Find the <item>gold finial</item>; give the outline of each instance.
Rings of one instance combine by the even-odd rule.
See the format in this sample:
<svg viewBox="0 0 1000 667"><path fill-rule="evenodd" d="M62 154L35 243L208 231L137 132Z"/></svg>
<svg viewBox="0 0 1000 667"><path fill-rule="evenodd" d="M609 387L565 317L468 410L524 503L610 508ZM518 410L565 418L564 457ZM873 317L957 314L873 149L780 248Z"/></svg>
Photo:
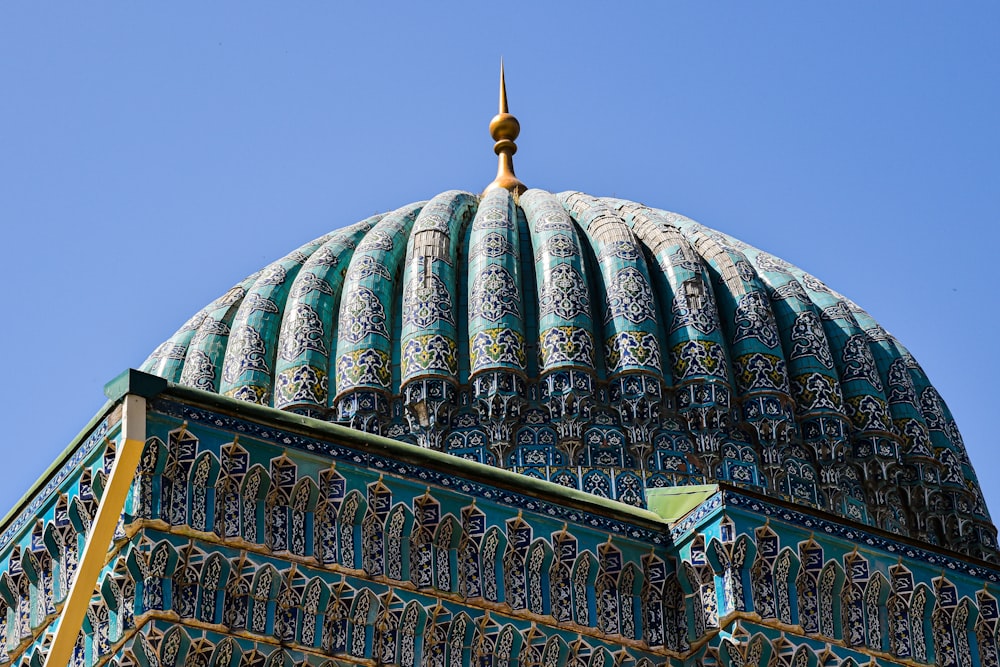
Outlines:
<svg viewBox="0 0 1000 667"><path fill-rule="evenodd" d="M491 121L489 127L491 135L495 142L494 150L498 157L498 169L496 179L486 187L486 191L495 188L503 188L517 195L522 193L528 188L515 176L513 164L513 155L518 151L514 140L519 136L520 126L516 118L508 112L508 106L505 83L503 61L501 61L499 108L499 112Z"/></svg>

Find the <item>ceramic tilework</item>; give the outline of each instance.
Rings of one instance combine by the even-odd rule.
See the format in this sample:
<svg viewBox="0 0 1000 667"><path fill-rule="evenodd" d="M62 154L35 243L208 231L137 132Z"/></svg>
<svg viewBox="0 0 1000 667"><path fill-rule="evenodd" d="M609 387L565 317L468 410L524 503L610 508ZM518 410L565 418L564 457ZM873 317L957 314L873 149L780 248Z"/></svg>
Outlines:
<svg viewBox="0 0 1000 667"><path fill-rule="evenodd" d="M115 542L70 665L132 664L283 667L375 659L391 664L474 667L482 655L560 667L612 667L612 653L638 666L708 664L765 665L771 656L794 667L828 664L996 664L997 600L985 585L1000 580L996 569L895 540L852 524L783 507L730 489L719 490L667 532L509 492L485 484L189 405L156 399L149 414L147 443L124 521L149 520ZM67 541L95 510L93 483L109 470L114 452L84 442L60 483L67 497L44 510L45 491L29 505L38 521L20 528L0 559L0 663L35 664L63 602L81 542Z"/></svg>
<svg viewBox="0 0 1000 667"><path fill-rule="evenodd" d="M143 368L176 382L351 425L642 505L641 487L695 483L716 478L732 481L919 539L984 555L995 553L996 534L953 418L909 352L858 306L791 264L681 216L621 200L530 190L517 198L495 189L482 198L454 191L368 220L312 242L239 284L194 317L150 356Z"/></svg>

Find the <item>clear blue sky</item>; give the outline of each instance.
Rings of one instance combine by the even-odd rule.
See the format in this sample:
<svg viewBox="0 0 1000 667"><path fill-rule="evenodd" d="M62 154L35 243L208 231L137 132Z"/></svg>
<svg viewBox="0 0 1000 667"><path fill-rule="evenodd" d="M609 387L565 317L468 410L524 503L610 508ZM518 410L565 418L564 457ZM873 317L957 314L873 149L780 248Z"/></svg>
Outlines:
<svg viewBox="0 0 1000 667"><path fill-rule="evenodd" d="M496 171L486 124L495 112L498 59L506 58L511 108L523 124L516 172L530 186L628 198L684 214L792 261L859 303L912 350L955 413L995 518L1000 519L997 279L1000 197L1000 4L994 3L478 3L184 3L4 3L0 8L0 216L5 283L0 343L6 367L2 385L4 482L0 487L0 513L12 505L103 403L102 384L144 357L192 314L247 274L330 229L454 188L480 191Z"/></svg>

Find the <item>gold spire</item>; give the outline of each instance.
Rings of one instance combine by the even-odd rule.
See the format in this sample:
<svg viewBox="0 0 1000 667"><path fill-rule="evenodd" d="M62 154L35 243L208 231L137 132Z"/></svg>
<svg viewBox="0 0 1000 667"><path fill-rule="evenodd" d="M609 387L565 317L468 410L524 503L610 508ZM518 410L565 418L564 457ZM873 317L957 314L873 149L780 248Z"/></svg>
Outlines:
<svg viewBox="0 0 1000 667"><path fill-rule="evenodd" d="M520 126L516 118L508 112L508 106L505 83L503 62L501 59L499 112L491 121L489 127L491 135L495 142L494 151L498 156L498 166L497 175L493 182L487 186L486 191L495 188L502 188L518 195L528 188L515 176L513 164L513 155L518 151L514 140L519 136Z"/></svg>

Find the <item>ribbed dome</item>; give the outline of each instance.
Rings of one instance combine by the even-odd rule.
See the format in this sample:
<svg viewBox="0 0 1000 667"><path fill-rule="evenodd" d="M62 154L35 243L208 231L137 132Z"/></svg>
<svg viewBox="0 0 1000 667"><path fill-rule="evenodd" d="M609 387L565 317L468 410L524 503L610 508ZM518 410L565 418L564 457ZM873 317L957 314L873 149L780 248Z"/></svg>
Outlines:
<svg viewBox="0 0 1000 667"><path fill-rule="evenodd" d="M983 556L995 553L996 535L953 417L912 356L865 312L812 276L775 257L676 214L617 199L530 189L519 197L497 187L480 196L454 191L365 220L307 244L238 284L192 319L151 355L142 369L200 389L346 424L641 505L645 488L723 480L755 487L895 532Z"/></svg>

